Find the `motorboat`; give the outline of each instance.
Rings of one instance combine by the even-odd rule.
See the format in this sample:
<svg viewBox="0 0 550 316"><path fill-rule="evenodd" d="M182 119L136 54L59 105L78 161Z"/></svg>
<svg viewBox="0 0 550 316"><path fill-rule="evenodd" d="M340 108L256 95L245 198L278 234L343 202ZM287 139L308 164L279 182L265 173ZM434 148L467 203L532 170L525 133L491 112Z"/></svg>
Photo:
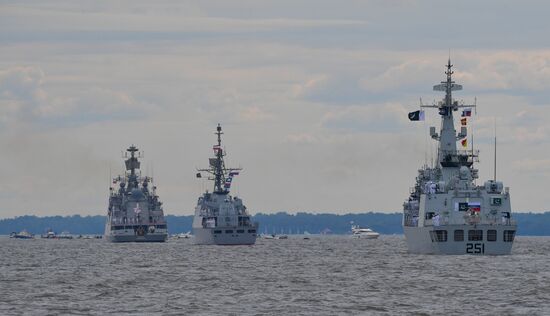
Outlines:
<svg viewBox="0 0 550 316"><path fill-rule="evenodd" d="M72 239L75 237L72 235L67 231L63 231L63 232L58 235L57 234L57 239Z"/></svg>
<svg viewBox="0 0 550 316"><path fill-rule="evenodd" d="M22 231L18 233L14 232L10 234L10 238L23 239L33 239L34 237L34 235L25 230L22 230Z"/></svg>
<svg viewBox="0 0 550 316"><path fill-rule="evenodd" d="M356 225L352 225L351 230L352 228L352 237L355 238L372 239L376 239L378 238L380 234L368 228L361 228L360 226Z"/></svg>
<svg viewBox="0 0 550 316"><path fill-rule="evenodd" d="M189 232L185 233L180 233L173 236L177 239L187 239L192 237L192 234Z"/></svg>

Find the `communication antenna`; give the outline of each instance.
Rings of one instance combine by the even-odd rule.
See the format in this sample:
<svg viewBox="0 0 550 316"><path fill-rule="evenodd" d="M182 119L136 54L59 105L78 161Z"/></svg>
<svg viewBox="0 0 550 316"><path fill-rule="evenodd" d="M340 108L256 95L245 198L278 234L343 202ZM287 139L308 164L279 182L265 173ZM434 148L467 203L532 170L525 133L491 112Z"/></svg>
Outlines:
<svg viewBox="0 0 550 316"><path fill-rule="evenodd" d="M496 183L497 175L497 143L496 120L496 116L494 119L494 180Z"/></svg>
<svg viewBox="0 0 550 316"><path fill-rule="evenodd" d="M474 161L475 163L474 154L474 137L473 128L471 128L471 147L472 163L472 170L474 167Z"/></svg>
<svg viewBox="0 0 550 316"><path fill-rule="evenodd" d="M429 144L431 144L428 140L428 134L430 133L426 133L424 137L424 166L427 166L428 164L428 148ZM426 130L427 122L426 124L426 119L424 116L424 130ZM422 110L422 98L420 98L420 107Z"/></svg>

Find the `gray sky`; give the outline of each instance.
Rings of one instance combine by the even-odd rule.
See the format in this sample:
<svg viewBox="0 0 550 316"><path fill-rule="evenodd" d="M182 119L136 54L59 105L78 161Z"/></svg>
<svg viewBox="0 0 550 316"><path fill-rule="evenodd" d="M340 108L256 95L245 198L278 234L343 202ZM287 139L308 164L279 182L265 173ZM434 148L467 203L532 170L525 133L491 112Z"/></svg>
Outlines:
<svg viewBox="0 0 550 316"><path fill-rule="evenodd" d="M444 68L450 48L457 81L465 86L455 97L472 103L477 96L478 114L471 122L477 147L481 150L480 175L482 181L493 176L492 136L495 119L499 139L498 176L511 190L514 210L542 212L548 210L550 170L550 49L548 40L550 4L545 1L283 1L4 1L0 1L0 218L21 215L105 214L110 168L114 174L123 170L119 152L135 142L145 153L143 172L153 176L168 214L191 214L200 192L212 185L194 178L196 167L206 166L214 140L213 132L218 121L224 126L228 164L245 168L234 182L234 193L242 196L252 213L284 211L336 212L399 211L420 166L431 159L436 147L427 137L429 125L439 126L435 112L427 112L427 123L409 123L406 113L417 109L420 96L426 104L442 97L430 88L444 78Z"/></svg>

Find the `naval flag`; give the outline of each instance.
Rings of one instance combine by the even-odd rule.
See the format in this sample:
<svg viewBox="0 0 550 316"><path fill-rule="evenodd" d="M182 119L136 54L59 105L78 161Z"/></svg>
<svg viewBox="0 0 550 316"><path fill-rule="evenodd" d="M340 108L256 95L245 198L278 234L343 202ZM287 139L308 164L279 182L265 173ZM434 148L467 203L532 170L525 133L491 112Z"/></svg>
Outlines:
<svg viewBox="0 0 550 316"><path fill-rule="evenodd" d="M461 119L461 126L466 126L467 124L467 119L468 118L464 117L462 118Z"/></svg>
<svg viewBox="0 0 550 316"><path fill-rule="evenodd" d="M424 121L425 117L424 111L422 110L416 110L418 111L410 112L408 115L409 120L414 121Z"/></svg>
<svg viewBox="0 0 550 316"><path fill-rule="evenodd" d="M232 176L230 176L226 178L224 185L225 189L229 189L231 186L232 180Z"/></svg>
<svg viewBox="0 0 550 316"><path fill-rule="evenodd" d="M461 116L464 117L470 117L472 113L472 109L471 108L468 108L464 109Z"/></svg>
<svg viewBox="0 0 550 316"><path fill-rule="evenodd" d="M467 146L467 138L463 139L461 142L462 146L466 148Z"/></svg>

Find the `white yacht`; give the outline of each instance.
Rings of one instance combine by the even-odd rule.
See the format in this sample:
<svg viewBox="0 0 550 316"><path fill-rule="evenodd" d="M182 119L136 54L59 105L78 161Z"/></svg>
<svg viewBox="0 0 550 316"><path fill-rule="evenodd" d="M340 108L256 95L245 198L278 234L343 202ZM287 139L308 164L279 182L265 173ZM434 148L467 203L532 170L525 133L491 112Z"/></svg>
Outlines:
<svg viewBox="0 0 550 316"><path fill-rule="evenodd" d="M361 228L360 226L356 225L352 225L351 229L352 231L352 236L353 238L372 239L376 239L378 238L380 234L368 228Z"/></svg>

